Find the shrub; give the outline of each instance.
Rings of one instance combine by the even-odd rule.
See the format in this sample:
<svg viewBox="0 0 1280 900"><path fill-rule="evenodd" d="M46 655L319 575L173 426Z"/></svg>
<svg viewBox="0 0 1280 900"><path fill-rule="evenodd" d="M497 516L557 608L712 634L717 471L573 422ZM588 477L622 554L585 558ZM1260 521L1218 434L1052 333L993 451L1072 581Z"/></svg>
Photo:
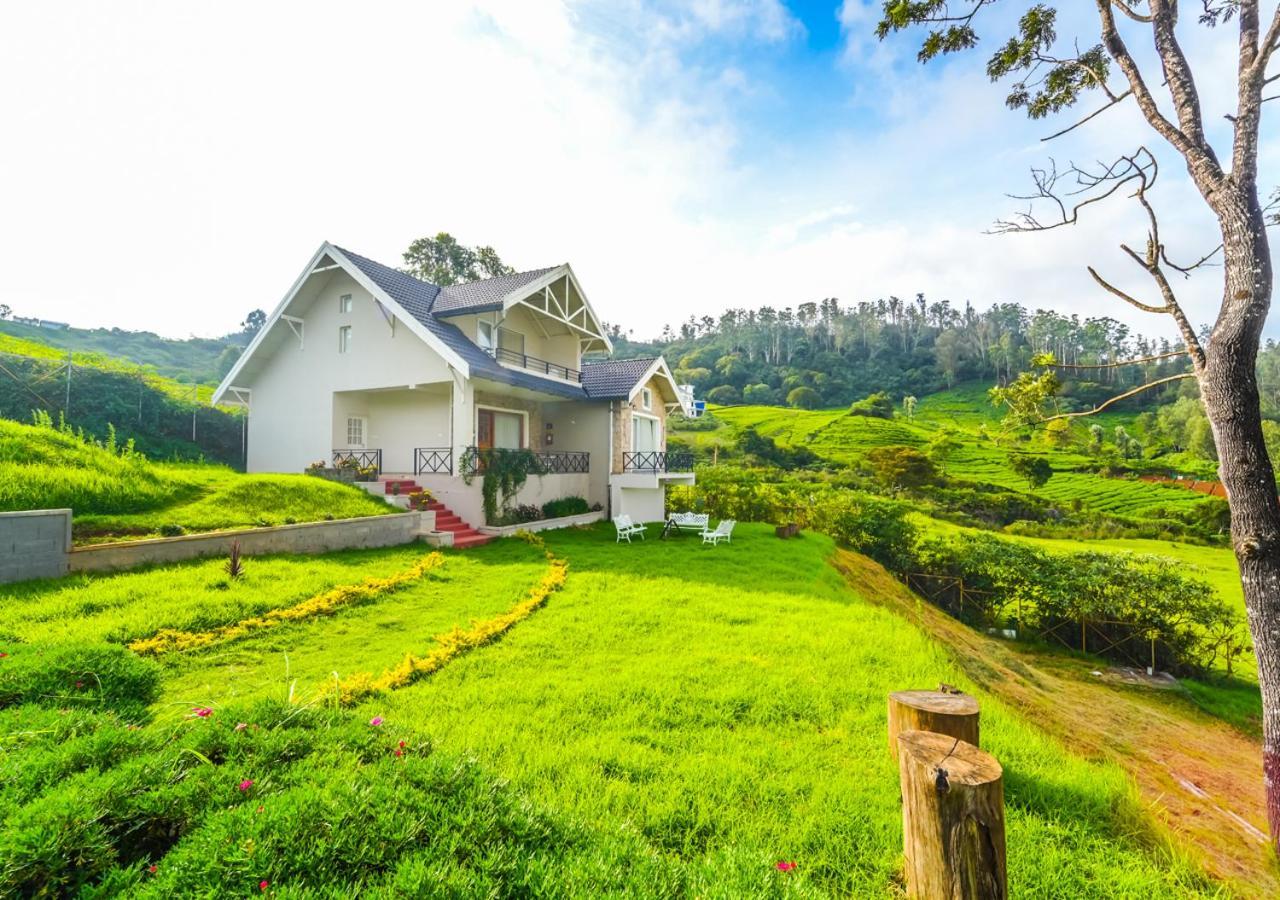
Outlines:
<svg viewBox="0 0 1280 900"><path fill-rule="evenodd" d="M128 717L141 717L158 695L161 675L156 665L121 647L104 644L65 644L46 647L16 645L0 667L0 709L25 702L62 708L81 707L115 711Z"/></svg>
<svg viewBox="0 0 1280 900"><path fill-rule="evenodd" d="M590 506L584 498L577 496L570 496L546 502L542 508L542 516L549 519L581 514L590 511Z"/></svg>
<svg viewBox="0 0 1280 900"><path fill-rule="evenodd" d="M745 403L757 405L769 405L776 402L777 395L773 388L766 384L760 383L746 386L743 391L743 398Z"/></svg>
<svg viewBox="0 0 1280 900"><path fill-rule="evenodd" d="M853 416L860 416L892 419L894 411L894 403L888 394L884 392L876 392L859 401L854 402L850 407L847 414Z"/></svg>
<svg viewBox="0 0 1280 900"><path fill-rule="evenodd" d="M1049 481L1053 474L1052 466L1044 457L1024 454L1019 454L1009 457L1010 466L1014 473L1023 478L1028 484L1029 489L1034 489L1042 486Z"/></svg>
<svg viewBox="0 0 1280 900"><path fill-rule="evenodd" d="M729 405L736 404L741 402L741 396L737 388L731 385L721 385L710 390L707 395L707 400L712 403L722 405Z"/></svg>
<svg viewBox="0 0 1280 900"><path fill-rule="evenodd" d="M907 446L875 447L866 454L865 460L880 483L891 490L917 488L938 480L938 472L932 460L925 453Z"/></svg>
<svg viewBox="0 0 1280 900"><path fill-rule="evenodd" d="M794 408L810 410L818 407L821 402L820 395L811 388L803 386L791 390L787 396L787 404Z"/></svg>
<svg viewBox="0 0 1280 900"><path fill-rule="evenodd" d="M758 464L770 464L786 469L792 469L808 466L817 462L817 456L805 447L797 447L793 449L779 447L773 439L759 434L753 427L748 426L739 433L736 443L738 450Z"/></svg>
<svg viewBox="0 0 1280 900"><path fill-rule="evenodd" d="M164 537L174 537L183 535L186 532L183 526L173 523L166 523L159 526L158 533Z"/></svg>

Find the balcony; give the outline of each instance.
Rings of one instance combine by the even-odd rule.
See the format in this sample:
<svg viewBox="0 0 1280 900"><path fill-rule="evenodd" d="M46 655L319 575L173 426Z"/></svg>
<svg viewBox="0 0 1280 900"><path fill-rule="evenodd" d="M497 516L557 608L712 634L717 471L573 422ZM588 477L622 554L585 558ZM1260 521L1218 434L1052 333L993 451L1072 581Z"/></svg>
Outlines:
<svg viewBox="0 0 1280 900"><path fill-rule="evenodd" d="M486 351L498 362L526 370L536 374L541 374L580 384L582 377L581 371L505 348L498 347Z"/></svg>
<svg viewBox="0 0 1280 900"><path fill-rule="evenodd" d="M539 451L527 450L521 451L490 448L480 448L472 446L467 448L462 457L459 468L462 473L483 473L488 461L498 454L522 452L528 453L534 457L538 467L534 474L542 475L553 474L584 474L589 472L590 454L586 451Z"/></svg>
<svg viewBox="0 0 1280 900"><path fill-rule="evenodd" d="M623 471L630 473L654 473L691 472L693 468L693 456L691 452L634 451L623 453Z"/></svg>

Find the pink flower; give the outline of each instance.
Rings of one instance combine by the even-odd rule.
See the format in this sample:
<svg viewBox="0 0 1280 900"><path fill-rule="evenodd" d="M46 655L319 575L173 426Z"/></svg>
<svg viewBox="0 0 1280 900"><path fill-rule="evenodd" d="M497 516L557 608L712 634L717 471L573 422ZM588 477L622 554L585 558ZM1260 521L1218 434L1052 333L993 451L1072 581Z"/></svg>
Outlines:
<svg viewBox="0 0 1280 900"><path fill-rule="evenodd" d="M156 874L158 868L156 864L151 864L148 868L149 874Z"/></svg>
<svg viewBox="0 0 1280 900"><path fill-rule="evenodd" d="M248 727L247 723L241 722L234 725L234 731L238 732L243 731Z"/></svg>
<svg viewBox="0 0 1280 900"><path fill-rule="evenodd" d="M404 740L400 740L398 746L402 749L406 747L406 743Z"/></svg>
<svg viewBox="0 0 1280 900"><path fill-rule="evenodd" d="M210 707L196 707L192 709L192 715L196 717L205 718L209 717L213 711Z"/></svg>
<svg viewBox="0 0 1280 900"><path fill-rule="evenodd" d="M259 886L260 890L264 892L268 889L269 885L269 881L264 879L265 880L260 881Z"/></svg>
<svg viewBox="0 0 1280 900"><path fill-rule="evenodd" d="M245 779L240 782L238 787L241 792L245 792L249 790L252 786L254 782L250 779Z"/></svg>
<svg viewBox="0 0 1280 900"><path fill-rule="evenodd" d="M370 720L369 724L376 727L382 725L384 720L381 716L375 716Z"/></svg>
<svg viewBox="0 0 1280 900"><path fill-rule="evenodd" d="M393 754L397 757L402 757L403 755L403 750L401 749L396 749Z"/></svg>
<svg viewBox="0 0 1280 900"><path fill-rule="evenodd" d="M789 861L779 861L776 865L776 869L782 872L787 872L796 868L796 863Z"/></svg>

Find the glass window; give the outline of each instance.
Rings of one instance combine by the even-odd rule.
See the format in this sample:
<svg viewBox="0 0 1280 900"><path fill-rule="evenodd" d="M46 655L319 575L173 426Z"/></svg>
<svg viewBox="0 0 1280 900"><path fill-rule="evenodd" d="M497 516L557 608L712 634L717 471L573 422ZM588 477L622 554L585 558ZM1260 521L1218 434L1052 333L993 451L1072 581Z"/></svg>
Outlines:
<svg viewBox="0 0 1280 900"><path fill-rule="evenodd" d="M340 313L346 314L351 312L352 308L352 295L348 294L344 294L339 299Z"/></svg>
<svg viewBox="0 0 1280 900"><path fill-rule="evenodd" d="M339 329L339 344L338 349L339 353L345 353L349 352L351 345L351 334L352 330L351 326L341 326Z"/></svg>
<svg viewBox="0 0 1280 900"><path fill-rule="evenodd" d="M477 329L478 345L483 349L487 351L493 349L493 327L492 323L482 321L477 323Z"/></svg>
<svg viewBox="0 0 1280 900"><path fill-rule="evenodd" d="M523 355L525 352L525 336L521 333L509 330L505 328L498 328L498 346L502 349Z"/></svg>
<svg viewBox="0 0 1280 900"><path fill-rule="evenodd" d="M652 410L652 391L648 388L644 388L642 391L642 405L645 410Z"/></svg>
<svg viewBox="0 0 1280 900"><path fill-rule="evenodd" d="M347 443L348 447L364 447L364 426L365 420L361 417L348 417L347 422Z"/></svg>

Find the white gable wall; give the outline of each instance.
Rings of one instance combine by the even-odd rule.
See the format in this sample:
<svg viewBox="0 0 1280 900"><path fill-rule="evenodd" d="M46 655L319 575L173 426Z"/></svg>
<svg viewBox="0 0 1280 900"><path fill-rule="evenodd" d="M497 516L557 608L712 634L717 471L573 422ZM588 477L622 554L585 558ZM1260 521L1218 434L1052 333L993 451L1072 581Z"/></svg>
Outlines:
<svg viewBox="0 0 1280 900"><path fill-rule="evenodd" d="M344 272L331 275L308 308L289 308L287 314L304 318L302 346L282 320L273 327L286 336L271 356L260 364L251 378L236 379L238 384L252 391L248 429L248 471L299 472L311 462L329 458L333 449L346 443L335 443L337 424L335 402L336 392L397 388L451 381L448 364L399 321L393 332L369 294ZM339 326L352 326L351 351L339 354ZM352 311L345 314L339 312L339 297L352 294ZM376 447L372 433L366 443ZM433 422L430 434L440 427Z"/></svg>

